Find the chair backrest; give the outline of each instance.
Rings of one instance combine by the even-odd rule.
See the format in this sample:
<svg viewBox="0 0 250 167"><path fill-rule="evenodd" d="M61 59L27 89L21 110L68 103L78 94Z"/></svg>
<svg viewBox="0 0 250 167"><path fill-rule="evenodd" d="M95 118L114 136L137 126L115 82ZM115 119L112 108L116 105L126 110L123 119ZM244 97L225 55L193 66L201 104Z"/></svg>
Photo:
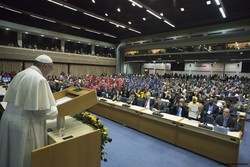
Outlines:
<svg viewBox="0 0 250 167"><path fill-rule="evenodd" d="M142 99L137 99L137 104L135 105L143 107L143 104L144 100Z"/></svg>
<svg viewBox="0 0 250 167"><path fill-rule="evenodd" d="M214 118L212 116L208 115L206 119L206 123L212 124L214 120Z"/></svg>
<svg viewBox="0 0 250 167"><path fill-rule="evenodd" d="M122 102L127 103L127 98L125 97L121 97L120 100Z"/></svg>

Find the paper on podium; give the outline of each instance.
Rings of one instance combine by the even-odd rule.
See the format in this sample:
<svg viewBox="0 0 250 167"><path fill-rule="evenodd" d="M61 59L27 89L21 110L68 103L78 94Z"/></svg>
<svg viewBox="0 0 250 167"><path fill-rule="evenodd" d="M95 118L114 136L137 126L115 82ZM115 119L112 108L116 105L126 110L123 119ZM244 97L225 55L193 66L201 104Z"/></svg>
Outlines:
<svg viewBox="0 0 250 167"><path fill-rule="evenodd" d="M80 89L75 87L71 87L58 92L57 92L53 94L55 99L57 102L58 114L59 116L74 115L87 109L97 104L97 99L95 90L87 89Z"/></svg>
<svg viewBox="0 0 250 167"><path fill-rule="evenodd" d="M57 100L56 99L56 104L57 106L67 102L73 99L74 98L66 96L62 98L61 98Z"/></svg>

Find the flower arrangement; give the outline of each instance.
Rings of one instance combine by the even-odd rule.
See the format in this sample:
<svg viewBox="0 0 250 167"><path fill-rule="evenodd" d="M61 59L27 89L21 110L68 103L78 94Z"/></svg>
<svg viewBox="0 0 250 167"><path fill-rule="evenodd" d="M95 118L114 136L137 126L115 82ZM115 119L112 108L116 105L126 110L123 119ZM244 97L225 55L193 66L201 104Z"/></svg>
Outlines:
<svg viewBox="0 0 250 167"><path fill-rule="evenodd" d="M108 128L103 125L100 119L95 116L90 114L87 112L81 112L83 113L79 113L74 116L76 119L86 124L88 124L92 126L97 129L100 129L101 131L101 161L102 159L105 163L107 160L105 157L106 152L104 152L104 147L106 143L111 142L112 142L112 137L111 139L108 135Z"/></svg>

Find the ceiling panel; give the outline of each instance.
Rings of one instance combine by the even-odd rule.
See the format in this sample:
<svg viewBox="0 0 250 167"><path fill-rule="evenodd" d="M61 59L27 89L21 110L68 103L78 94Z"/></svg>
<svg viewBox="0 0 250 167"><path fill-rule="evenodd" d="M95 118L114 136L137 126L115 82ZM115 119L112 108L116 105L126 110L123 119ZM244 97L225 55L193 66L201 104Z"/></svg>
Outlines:
<svg viewBox="0 0 250 167"><path fill-rule="evenodd" d="M250 17L250 0L221 0L222 3L226 12L227 18L223 19L220 13L218 7L213 0L211 1L211 5L207 5L205 0L137 0L137 2L146 6L159 14L163 13L164 17L174 24L174 28L163 22L163 20L159 19L147 12L145 8L140 8L136 6L132 6L132 3L127 0L95 0L95 3L91 2L94 0L71 0L57 1L82 10L90 12L97 15L134 29L141 32L141 34L136 33L125 28L117 27L109 23L109 21L101 21L85 15L81 12L68 9L45 0L39 0L35 1L29 0L21 0L23 1L10 0L6 1L2 0L0 2L4 6L11 7L9 8L26 12L30 12L37 15L59 21L56 23L51 23L46 21L33 18L26 14L20 14L1 8L0 9L1 14L0 19L15 22L21 24L37 27L84 37L107 42L114 43L119 43L121 39L166 32L189 28L202 26L233 21ZM114 38L85 31L84 28L98 31L112 35L118 38ZM65 26L60 22L76 26L83 27L80 31L69 26ZM117 12L117 8L121 8L121 12ZM142 17L146 17L146 21L143 21ZM184 8L184 13L179 9ZM109 16L104 16L106 12ZM128 24L129 20L132 24Z"/></svg>

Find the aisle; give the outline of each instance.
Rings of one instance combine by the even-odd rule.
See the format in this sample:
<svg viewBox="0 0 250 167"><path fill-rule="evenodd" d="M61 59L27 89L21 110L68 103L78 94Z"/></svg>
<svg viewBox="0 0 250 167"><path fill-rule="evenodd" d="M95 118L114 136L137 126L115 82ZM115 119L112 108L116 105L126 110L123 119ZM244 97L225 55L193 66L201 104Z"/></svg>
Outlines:
<svg viewBox="0 0 250 167"><path fill-rule="evenodd" d="M105 148L105 150L108 154L107 156L108 162L102 162L102 167L169 167L173 166L180 167L189 167L194 166L211 167L224 166L217 162L186 150L167 143L124 126L102 117L98 116L102 121L105 126L109 128L109 134L113 139L112 143L108 143ZM240 150L239 163L247 163L250 165L250 122L246 122L245 134Z"/></svg>

